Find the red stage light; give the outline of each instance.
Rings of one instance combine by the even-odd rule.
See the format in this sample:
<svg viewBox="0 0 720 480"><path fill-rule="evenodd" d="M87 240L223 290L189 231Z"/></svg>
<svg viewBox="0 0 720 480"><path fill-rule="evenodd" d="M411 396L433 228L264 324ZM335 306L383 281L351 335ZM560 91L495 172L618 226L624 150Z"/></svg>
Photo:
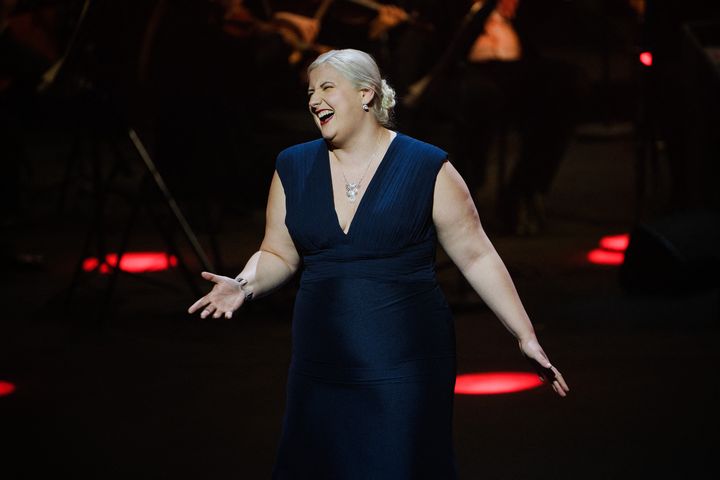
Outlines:
<svg viewBox="0 0 720 480"><path fill-rule="evenodd" d="M9 395L15 391L15 385L9 382L1 381L0 382L0 397Z"/></svg>
<svg viewBox="0 0 720 480"><path fill-rule="evenodd" d="M619 252L624 252L627 248L629 244L630 238L629 234L621 234L619 235L608 236L602 237L599 243L600 247L606 250L614 251Z"/></svg>
<svg viewBox="0 0 720 480"><path fill-rule="evenodd" d="M510 393L536 388L543 384L537 374L525 372L489 372L487 373L475 373L458 375L456 379L455 390L455 394L480 395L488 395Z"/></svg>
<svg viewBox="0 0 720 480"><path fill-rule="evenodd" d="M127 272L136 273L159 271L166 270L177 265L178 262L177 257L161 252L126 252L122 257L120 264L120 269ZM105 261L101 265L97 258L88 258L83 261L83 269L86 271L91 271L99 268L101 273L106 274L110 272L110 267L115 267L117 264L118 255L114 253L106 254Z"/></svg>
<svg viewBox="0 0 720 480"><path fill-rule="evenodd" d="M610 251L602 249L595 249L588 253L587 257L589 262L594 264L601 265L608 265L617 266L622 264L624 260L624 253L622 252Z"/></svg>
<svg viewBox="0 0 720 480"><path fill-rule="evenodd" d="M648 51L643 51L645 52L640 53L639 58L640 62L644 65L648 67L652 66L653 62L653 58L652 53Z"/></svg>
<svg viewBox="0 0 720 480"><path fill-rule="evenodd" d="M89 258L86 258L83 262L83 270L87 272L91 271L97 268L99 263L98 259L93 257Z"/></svg>

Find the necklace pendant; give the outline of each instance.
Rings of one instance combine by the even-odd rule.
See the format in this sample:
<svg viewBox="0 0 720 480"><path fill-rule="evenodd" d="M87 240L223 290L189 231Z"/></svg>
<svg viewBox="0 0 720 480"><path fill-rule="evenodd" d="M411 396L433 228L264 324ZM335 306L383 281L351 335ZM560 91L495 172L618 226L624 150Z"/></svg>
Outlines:
<svg viewBox="0 0 720 480"><path fill-rule="evenodd" d="M346 183L346 195L349 201L351 202L355 202L357 198L357 196L359 189L359 183Z"/></svg>

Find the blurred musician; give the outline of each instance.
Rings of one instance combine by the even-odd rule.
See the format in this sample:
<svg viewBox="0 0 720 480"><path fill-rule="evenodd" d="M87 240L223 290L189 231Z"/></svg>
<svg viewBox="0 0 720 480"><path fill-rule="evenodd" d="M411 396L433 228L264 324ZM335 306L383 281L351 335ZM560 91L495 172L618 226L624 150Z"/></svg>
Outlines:
<svg viewBox="0 0 720 480"><path fill-rule="evenodd" d="M569 65L542 57L534 41L526 35L531 17L520 0L500 0L477 32L467 32L473 40L465 58L458 57L455 63L424 97L417 109L424 115L412 114L424 120L416 127L424 130L416 135L431 136L439 121L452 123L452 144L446 146L454 155L456 164L474 193L485 183L487 153L497 133L512 125L518 132L520 137L520 153L507 185L500 185L503 192L499 201L500 225L512 233L529 236L540 232L544 219L542 198L547 192L564 153L572 126L572 105L575 97L577 72ZM450 16L455 29L475 1L460 2L465 7L454 12L434 12L435 18L445 19L445 24L439 24L436 37L441 44L457 32L446 27ZM406 49L398 63L411 58L411 49ZM428 57L419 47L416 55ZM441 145L447 142L435 139Z"/></svg>

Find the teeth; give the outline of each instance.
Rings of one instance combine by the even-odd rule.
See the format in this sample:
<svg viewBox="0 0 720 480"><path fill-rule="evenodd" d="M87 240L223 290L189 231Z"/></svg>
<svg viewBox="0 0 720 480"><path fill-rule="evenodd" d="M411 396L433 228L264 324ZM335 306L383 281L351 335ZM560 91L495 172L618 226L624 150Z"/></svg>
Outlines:
<svg viewBox="0 0 720 480"><path fill-rule="evenodd" d="M318 116L320 120L323 120L327 118L333 114L334 112L325 110L319 113Z"/></svg>

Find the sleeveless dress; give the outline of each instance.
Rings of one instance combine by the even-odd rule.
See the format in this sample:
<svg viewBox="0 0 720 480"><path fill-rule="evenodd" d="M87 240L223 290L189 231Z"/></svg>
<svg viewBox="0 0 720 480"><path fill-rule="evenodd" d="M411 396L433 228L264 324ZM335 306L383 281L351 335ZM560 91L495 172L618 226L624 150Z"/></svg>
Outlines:
<svg viewBox="0 0 720 480"><path fill-rule="evenodd" d="M328 150L322 139L290 147L279 154L275 165L286 195L286 225L302 259L301 278L293 312L291 361L288 375L286 409L272 476L275 480L382 480L453 479L457 478L452 437L453 397L456 369L454 324L448 304L437 283L434 269L437 238L432 218L433 196L436 176L447 157L446 152L400 133L396 134L359 203L347 235L342 231L335 213Z"/></svg>

